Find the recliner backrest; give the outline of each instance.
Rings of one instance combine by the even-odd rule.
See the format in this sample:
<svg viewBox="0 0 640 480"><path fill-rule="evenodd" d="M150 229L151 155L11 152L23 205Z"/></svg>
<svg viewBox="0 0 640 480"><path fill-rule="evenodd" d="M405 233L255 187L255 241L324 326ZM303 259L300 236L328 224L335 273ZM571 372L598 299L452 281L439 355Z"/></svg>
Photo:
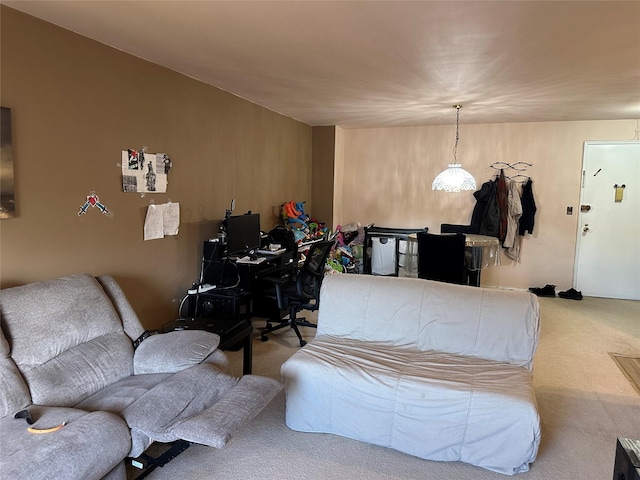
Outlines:
<svg viewBox="0 0 640 480"><path fill-rule="evenodd" d="M133 370L133 347L131 339L124 332L122 322L112 303L101 286L92 275L80 274L67 277L6 289L0 291L0 309L2 313L2 328L11 349L11 357L29 386L33 403L63 406L70 406L119 379L132 374Z"/></svg>

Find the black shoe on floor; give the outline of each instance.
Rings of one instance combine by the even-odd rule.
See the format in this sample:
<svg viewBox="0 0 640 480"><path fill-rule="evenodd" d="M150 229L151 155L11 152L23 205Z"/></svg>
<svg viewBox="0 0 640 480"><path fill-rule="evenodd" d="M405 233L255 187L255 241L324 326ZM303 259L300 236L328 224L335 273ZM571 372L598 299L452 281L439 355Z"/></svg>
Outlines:
<svg viewBox="0 0 640 480"><path fill-rule="evenodd" d="M544 287L533 287L529 288L529 291L540 297L555 297L555 285L552 285L548 284Z"/></svg>
<svg viewBox="0 0 640 480"><path fill-rule="evenodd" d="M581 292L576 290L572 288L566 291L559 292L558 295L560 298L578 300L582 300L583 297Z"/></svg>

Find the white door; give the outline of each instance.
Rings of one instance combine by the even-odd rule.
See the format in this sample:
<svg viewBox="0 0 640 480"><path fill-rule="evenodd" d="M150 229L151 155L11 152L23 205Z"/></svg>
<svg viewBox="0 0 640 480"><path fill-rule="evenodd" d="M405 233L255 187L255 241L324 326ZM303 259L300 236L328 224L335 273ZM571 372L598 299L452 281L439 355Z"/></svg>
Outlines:
<svg viewBox="0 0 640 480"><path fill-rule="evenodd" d="M640 300L640 141L624 142L585 142L583 162L583 182L579 212L579 224L575 273L575 288L587 296Z"/></svg>

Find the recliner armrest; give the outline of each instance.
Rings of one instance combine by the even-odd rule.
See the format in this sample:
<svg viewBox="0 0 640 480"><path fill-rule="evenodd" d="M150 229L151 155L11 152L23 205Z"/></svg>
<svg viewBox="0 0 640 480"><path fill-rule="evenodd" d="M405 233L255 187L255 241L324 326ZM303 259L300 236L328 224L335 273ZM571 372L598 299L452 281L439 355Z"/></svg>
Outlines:
<svg viewBox="0 0 640 480"><path fill-rule="evenodd" d="M135 351L133 360L134 374L161 373L174 373L200 363L218 348L220 338L217 334L199 330L185 330L153 335L144 340Z"/></svg>

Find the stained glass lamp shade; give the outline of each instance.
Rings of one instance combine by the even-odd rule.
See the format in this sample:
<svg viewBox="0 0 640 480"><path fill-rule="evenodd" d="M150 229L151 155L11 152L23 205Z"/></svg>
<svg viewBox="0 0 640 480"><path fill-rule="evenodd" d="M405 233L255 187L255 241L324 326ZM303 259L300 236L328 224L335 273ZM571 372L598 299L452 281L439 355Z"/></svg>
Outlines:
<svg viewBox="0 0 640 480"><path fill-rule="evenodd" d="M459 192L465 190L476 190L476 182L474 178L470 173L463 169L461 164L457 162L457 149L459 138L459 111L462 105L453 105L456 110L456 136L454 148L454 163L448 165L447 169L439 174L433 181L432 186L432 190L443 190L449 192Z"/></svg>

